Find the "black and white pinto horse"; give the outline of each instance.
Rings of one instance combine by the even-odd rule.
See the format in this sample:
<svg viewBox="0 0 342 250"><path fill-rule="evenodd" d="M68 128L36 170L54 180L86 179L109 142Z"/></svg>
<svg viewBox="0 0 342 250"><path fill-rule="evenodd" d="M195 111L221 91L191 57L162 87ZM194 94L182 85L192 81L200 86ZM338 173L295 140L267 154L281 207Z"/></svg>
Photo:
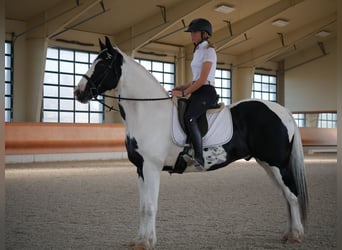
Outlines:
<svg viewBox="0 0 342 250"><path fill-rule="evenodd" d="M172 139L171 131L173 103L168 97L167 93L156 79L138 63L117 48L113 48L107 36L105 44L100 41L101 51L90 68L82 78L75 91L75 95L78 101L85 103L108 90L115 89L121 116L126 128L126 146L129 160L137 167L140 197L140 224L137 237L129 246L135 249L153 249L156 243L156 231L155 227L161 171L174 167L177 158L183 148L175 144ZM300 242L304 234L304 226L308 205L303 151L299 131L291 114L288 110L278 104L259 100L244 100L226 107L230 110L232 119L233 133L231 140L222 146L225 152L225 158L224 162L204 168L208 171L223 167L239 159L248 159L254 157L281 189L288 206L288 229L282 240L289 242ZM185 171L196 171L196 167L188 167ZM222 126L229 126L229 124L222 124Z"/></svg>

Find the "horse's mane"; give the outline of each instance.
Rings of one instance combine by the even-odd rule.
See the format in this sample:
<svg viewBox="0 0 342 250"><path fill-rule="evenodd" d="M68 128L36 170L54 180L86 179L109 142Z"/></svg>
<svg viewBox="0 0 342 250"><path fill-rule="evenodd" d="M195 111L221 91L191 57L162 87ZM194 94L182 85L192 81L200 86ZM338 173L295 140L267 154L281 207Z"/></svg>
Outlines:
<svg viewBox="0 0 342 250"><path fill-rule="evenodd" d="M160 83L153 74L146 69L146 68L136 61L130 56L129 56L118 48L119 47L114 47L123 57L123 64L122 69L123 71L123 75L128 73L128 74L132 74L132 72L139 73L137 74L141 73L142 75L141 80L145 79L148 83L153 83L153 87L158 88L164 92L166 95L167 93L165 89L164 89ZM130 73L124 71L129 71L127 70L131 71L129 72Z"/></svg>

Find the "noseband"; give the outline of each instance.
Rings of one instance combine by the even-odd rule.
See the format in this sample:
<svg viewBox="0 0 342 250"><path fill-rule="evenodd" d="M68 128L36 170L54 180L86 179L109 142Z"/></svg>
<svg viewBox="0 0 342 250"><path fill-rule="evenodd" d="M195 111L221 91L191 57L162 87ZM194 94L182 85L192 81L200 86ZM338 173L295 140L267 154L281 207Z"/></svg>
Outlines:
<svg viewBox="0 0 342 250"><path fill-rule="evenodd" d="M88 75L85 74L81 76L84 78L85 78L90 85L91 100L92 99L93 99L97 97L98 95L98 86L97 88L94 82Z"/></svg>

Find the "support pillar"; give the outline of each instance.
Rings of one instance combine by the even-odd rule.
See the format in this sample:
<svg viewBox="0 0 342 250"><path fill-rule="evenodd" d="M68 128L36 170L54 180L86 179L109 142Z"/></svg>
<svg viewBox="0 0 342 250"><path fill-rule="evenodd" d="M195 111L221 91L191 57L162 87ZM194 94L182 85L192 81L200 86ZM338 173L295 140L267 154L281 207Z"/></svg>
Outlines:
<svg viewBox="0 0 342 250"><path fill-rule="evenodd" d="M5 34L5 5L3 0L0 0L0 59L1 57L0 64L0 77L1 81L0 88L0 107L2 107L0 114L0 173L0 250L5 249L5 141L4 136L5 132L4 115L5 100L4 96L5 92L4 75L5 70L4 69L5 65L4 64L5 52L4 54Z"/></svg>
<svg viewBox="0 0 342 250"><path fill-rule="evenodd" d="M342 77L342 73L341 69L342 63L342 1L337 1L337 43L337 60L336 64L337 70L336 68L337 76L337 108L338 118L337 135L338 133L337 140L338 149L337 152L337 210L337 220L338 224L337 229L337 249L342 249L342 212L341 214L342 208L342 135Z"/></svg>
<svg viewBox="0 0 342 250"><path fill-rule="evenodd" d="M40 122L40 116L42 101L42 95L44 75L46 54L47 48L47 39L43 37L44 38L29 38L27 41L27 49L28 53L27 60L27 86L32 86L27 89L27 98L26 102L30 108L27 111L27 121L32 122Z"/></svg>
<svg viewBox="0 0 342 250"><path fill-rule="evenodd" d="M255 68L253 67L243 67L239 68L233 69L232 90L233 91L232 96L232 101L233 103L241 100L251 98L251 94Z"/></svg>

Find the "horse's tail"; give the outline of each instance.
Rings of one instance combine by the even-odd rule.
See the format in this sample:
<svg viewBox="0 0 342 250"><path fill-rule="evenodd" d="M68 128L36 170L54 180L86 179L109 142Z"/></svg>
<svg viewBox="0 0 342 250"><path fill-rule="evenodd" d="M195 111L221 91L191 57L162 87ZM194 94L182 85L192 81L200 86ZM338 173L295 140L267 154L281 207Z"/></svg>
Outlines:
<svg viewBox="0 0 342 250"><path fill-rule="evenodd" d="M298 127L296 125L293 138L291 153L290 157L289 166L293 174L294 179L298 194L297 198L299 203L301 215L304 224L307 218L308 206L308 197L306 181L305 172L304 156L301 138Z"/></svg>

